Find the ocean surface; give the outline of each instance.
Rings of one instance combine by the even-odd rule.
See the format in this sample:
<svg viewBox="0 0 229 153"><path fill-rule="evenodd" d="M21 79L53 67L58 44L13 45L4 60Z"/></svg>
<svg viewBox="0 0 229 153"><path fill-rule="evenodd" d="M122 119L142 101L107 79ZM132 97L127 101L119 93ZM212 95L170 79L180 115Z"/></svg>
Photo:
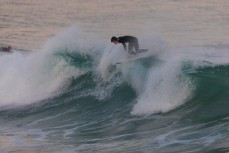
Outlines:
<svg viewBox="0 0 229 153"><path fill-rule="evenodd" d="M117 0L113 1L97 0L0 0L0 46L10 45L13 49L12 53L0 52L0 153L147 153L229 153L229 0ZM145 58L117 64L117 62L137 57L126 53L121 45L115 45L110 43L111 36L133 35L139 39L140 48L148 48L149 51L137 56Z"/></svg>

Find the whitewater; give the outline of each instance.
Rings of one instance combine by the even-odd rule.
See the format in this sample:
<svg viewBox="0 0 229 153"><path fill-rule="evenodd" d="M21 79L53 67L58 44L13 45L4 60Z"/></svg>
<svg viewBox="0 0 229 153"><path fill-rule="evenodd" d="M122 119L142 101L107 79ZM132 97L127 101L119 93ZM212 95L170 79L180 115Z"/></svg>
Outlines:
<svg viewBox="0 0 229 153"><path fill-rule="evenodd" d="M228 17L226 1L195 1L191 2L167 0L156 2L146 0L133 3L129 1L106 2L98 1L98 3L83 1L42 1L37 2L25 1L14 2L4 1L0 7L2 20L0 42L13 45L13 53L0 52L0 153L7 153L13 152L22 153L38 152L47 153L87 153L94 152L105 153L109 152L114 153L120 152L131 153L149 153L153 152L162 153L225 153L229 151L228 119L229 78L229 52L227 32L228 28ZM115 45L109 42L112 35L135 34L139 39L140 48L148 48L148 52L137 55L131 55L126 52L121 44ZM145 57L120 64L115 64L120 61L124 61L139 56ZM153 18L152 22L148 20L149 16ZM136 9L128 9L127 5ZM5 10L11 10L8 15ZM120 9L121 5L127 9ZM37 9L44 10L37 13ZM120 28L115 30L112 26ZM117 17L112 13L117 12ZM8 17L15 19L13 22ZM75 19L78 23L71 21Z"/></svg>

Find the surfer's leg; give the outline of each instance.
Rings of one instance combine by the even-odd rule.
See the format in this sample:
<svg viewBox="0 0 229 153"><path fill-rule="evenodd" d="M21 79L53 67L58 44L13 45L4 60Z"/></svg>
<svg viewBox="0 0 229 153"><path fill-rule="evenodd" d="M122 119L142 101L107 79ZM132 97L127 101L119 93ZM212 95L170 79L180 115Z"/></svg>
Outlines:
<svg viewBox="0 0 229 153"><path fill-rule="evenodd" d="M128 49L129 53L138 53L139 51L139 46L137 38L133 39L129 42L129 44ZM136 51L133 51L133 47L135 50Z"/></svg>
<svg viewBox="0 0 229 153"><path fill-rule="evenodd" d="M138 53L139 51L139 44L137 38L136 38L132 39L132 40L129 45L131 45L132 48L131 49L132 53L133 51L133 47L135 49L135 53Z"/></svg>
<svg viewBox="0 0 229 153"><path fill-rule="evenodd" d="M135 39L134 43L134 47L136 51L137 54L139 51L139 44L137 39Z"/></svg>
<svg viewBox="0 0 229 153"><path fill-rule="evenodd" d="M128 51L129 53L133 53L133 49L134 45L131 41L128 45Z"/></svg>

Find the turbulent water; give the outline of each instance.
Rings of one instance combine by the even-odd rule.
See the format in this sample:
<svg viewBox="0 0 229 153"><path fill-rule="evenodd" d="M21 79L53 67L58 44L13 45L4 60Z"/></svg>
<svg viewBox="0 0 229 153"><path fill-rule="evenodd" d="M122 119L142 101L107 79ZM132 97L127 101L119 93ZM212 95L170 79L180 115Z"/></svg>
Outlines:
<svg viewBox="0 0 229 153"><path fill-rule="evenodd" d="M60 0L47 2L43 1L36 2L28 1L2 1L0 7L1 13L1 34L0 39L2 43L13 45L13 53L0 53L0 153L14 152L21 153L39 152L46 153L82 153L99 152L103 153L112 152L149 153L153 152L162 153L204 153L220 153L229 152L229 105L228 101L229 97L229 59L228 34L229 17L227 0L194 1L190 2L176 0L148 1L105 2L73 1L65 2ZM124 33L123 30L139 36L140 47L149 48L148 52L142 54L143 58L118 64L117 62L136 57L126 53L121 45L110 44L110 35ZM17 37L10 35L17 31ZM74 24L69 27L65 24Z"/></svg>

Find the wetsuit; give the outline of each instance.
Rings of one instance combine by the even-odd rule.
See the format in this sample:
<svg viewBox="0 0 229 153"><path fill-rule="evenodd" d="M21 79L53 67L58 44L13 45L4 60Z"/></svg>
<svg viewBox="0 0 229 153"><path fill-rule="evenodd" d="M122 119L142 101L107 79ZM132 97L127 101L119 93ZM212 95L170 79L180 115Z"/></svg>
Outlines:
<svg viewBox="0 0 229 153"><path fill-rule="evenodd" d="M118 37L118 42L123 44L123 46L125 49L126 51L127 49L126 43L128 43L128 51L129 53L133 53L133 48L135 48L137 54L138 51L139 53L139 46L137 38L132 36L121 36L123 37Z"/></svg>

